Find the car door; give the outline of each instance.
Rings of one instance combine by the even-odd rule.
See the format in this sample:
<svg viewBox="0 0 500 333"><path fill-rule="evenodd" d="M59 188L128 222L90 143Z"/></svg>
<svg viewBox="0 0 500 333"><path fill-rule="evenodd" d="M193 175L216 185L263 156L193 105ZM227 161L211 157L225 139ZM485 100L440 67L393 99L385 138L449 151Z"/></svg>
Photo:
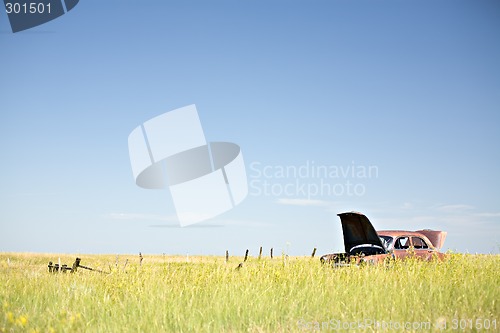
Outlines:
<svg viewBox="0 0 500 333"><path fill-rule="evenodd" d="M406 236L400 236L395 238L393 253L396 258L401 259L405 259L408 255L408 248L409 250L411 244L410 241L410 237Z"/></svg>
<svg viewBox="0 0 500 333"><path fill-rule="evenodd" d="M432 256L432 249L423 238L415 236L411 236L411 245L413 248L413 250L415 257L425 260L429 260Z"/></svg>

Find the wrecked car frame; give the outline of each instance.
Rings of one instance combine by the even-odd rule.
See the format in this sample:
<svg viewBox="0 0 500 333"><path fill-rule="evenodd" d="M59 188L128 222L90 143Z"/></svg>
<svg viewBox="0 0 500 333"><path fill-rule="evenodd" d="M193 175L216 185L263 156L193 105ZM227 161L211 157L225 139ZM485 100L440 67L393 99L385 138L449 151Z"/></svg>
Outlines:
<svg viewBox="0 0 500 333"><path fill-rule="evenodd" d="M344 246L345 252L323 255L320 259L322 263L330 263L336 266L344 266L353 264L358 265L367 263L371 264L375 264L387 261L393 259L405 259L409 257L414 257L425 260L440 259L444 259L445 255L437 250L442 247L446 236L446 232L430 230L409 231L395 230L387 230L377 232L369 220L364 214L357 212L347 212L338 214L341 220L344 242Z"/></svg>

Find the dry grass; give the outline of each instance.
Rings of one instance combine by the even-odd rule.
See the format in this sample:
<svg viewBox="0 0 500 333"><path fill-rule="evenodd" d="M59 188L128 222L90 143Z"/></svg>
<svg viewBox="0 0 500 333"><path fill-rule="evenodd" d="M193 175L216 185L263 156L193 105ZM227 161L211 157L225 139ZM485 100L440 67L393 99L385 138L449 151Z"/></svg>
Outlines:
<svg viewBox="0 0 500 333"><path fill-rule="evenodd" d="M348 267L339 269L323 266L316 259L298 257L258 258L250 258L241 269L235 269L244 258L232 257L228 263L221 257L145 255L141 266L138 255L122 255L117 258L113 255L79 255L84 265L110 272L105 274L82 270L74 274L52 274L47 271L48 260L72 265L76 255L2 253L0 257L0 332L264 332L280 332L318 330L332 331L350 328L354 331L402 331L406 327L407 331L454 331L454 324L467 326L461 331L476 331L479 325L490 325L490 331L500 331L499 312L500 256L484 256L453 254L448 261L424 263L417 261L397 262L389 266Z"/></svg>

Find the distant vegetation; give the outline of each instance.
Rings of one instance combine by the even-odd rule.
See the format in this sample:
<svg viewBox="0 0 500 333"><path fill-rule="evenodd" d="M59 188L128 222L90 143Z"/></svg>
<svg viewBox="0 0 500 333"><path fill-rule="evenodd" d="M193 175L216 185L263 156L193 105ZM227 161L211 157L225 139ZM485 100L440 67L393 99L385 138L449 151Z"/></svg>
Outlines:
<svg viewBox="0 0 500 333"><path fill-rule="evenodd" d="M47 267L49 260L71 265L77 256L1 253L0 258L0 332L260 332L321 331L403 331L500 332L500 255L472 255L452 254L447 261L426 263L412 260L376 266L334 268L321 265L318 258L295 257L251 258L240 266L243 258L231 257L226 264L224 257L197 257L149 256L145 254L141 265L137 256L86 255L79 255L82 259L81 264L111 273L107 274L80 269L75 273L49 273Z"/></svg>

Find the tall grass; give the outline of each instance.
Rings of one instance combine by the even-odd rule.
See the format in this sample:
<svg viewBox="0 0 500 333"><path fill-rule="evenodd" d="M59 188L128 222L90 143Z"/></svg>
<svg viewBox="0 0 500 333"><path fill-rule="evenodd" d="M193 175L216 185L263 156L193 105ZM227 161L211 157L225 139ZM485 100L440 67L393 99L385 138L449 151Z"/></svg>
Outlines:
<svg viewBox="0 0 500 333"><path fill-rule="evenodd" d="M82 264L107 271L112 270L109 274L80 270L74 274L48 273L47 266L49 259L57 262L59 255L18 254L0 253L0 332L262 332L322 330L381 331L454 331L455 326L462 324L463 331L477 331L478 323L489 326L489 331L500 331L500 311L498 303L500 296L500 256L486 256L453 254L444 262L423 262L412 260L377 266L333 268L321 265L318 259L304 258L250 258L241 269L236 269L242 258L232 258L226 264L223 257L191 257L187 263L186 258L165 256L146 256L141 266L135 256L120 256L118 266L114 256L82 256ZM61 262L71 265L76 256L61 256Z"/></svg>

